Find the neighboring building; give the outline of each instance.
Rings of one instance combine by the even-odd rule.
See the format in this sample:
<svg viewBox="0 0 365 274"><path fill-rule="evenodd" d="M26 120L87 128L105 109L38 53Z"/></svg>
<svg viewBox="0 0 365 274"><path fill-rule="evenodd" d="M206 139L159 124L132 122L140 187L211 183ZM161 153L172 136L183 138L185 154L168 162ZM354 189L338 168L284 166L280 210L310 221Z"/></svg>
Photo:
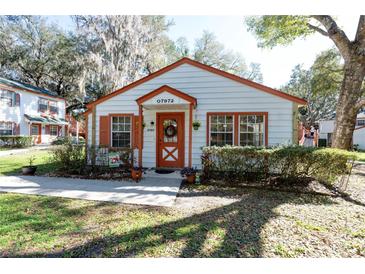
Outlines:
<svg viewBox="0 0 365 274"><path fill-rule="evenodd" d="M34 136L34 144L48 144L57 137L65 135L65 127L68 123L65 119L65 100L50 91L26 84L11 80L0 78L0 135L13 135Z"/></svg>
<svg viewBox="0 0 365 274"><path fill-rule="evenodd" d="M165 167L180 168L186 166L201 167L201 147L209 145L239 145L270 146L297 143L298 139L297 121L296 117L298 106L306 104L305 100L239 77L186 58L184 58L131 84L113 92L87 105L88 109L86 113L87 137L87 145L135 148L139 166L148 167ZM191 125L197 121L202 125L197 130Z"/></svg>
<svg viewBox="0 0 365 274"><path fill-rule="evenodd" d="M331 119L333 120L323 120L319 121L319 142L326 146L331 146L332 144L332 137L335 125L335 119ZM362 112L357 115L356 123L354 132L353 137L353 145L358 145L359 150L360 149L365 149L365 113Z"/></svg>
<svg viewBox="0 0 365 274"><path fill-rule="evenodd" d="M66 119L69 124L70 125L66 126L66 132L68 132L68 135L71 136L76 137L80 136L84 138L85 138L85 122L83 119L77 120L71 115L73 114L66 114Z"/></svg>

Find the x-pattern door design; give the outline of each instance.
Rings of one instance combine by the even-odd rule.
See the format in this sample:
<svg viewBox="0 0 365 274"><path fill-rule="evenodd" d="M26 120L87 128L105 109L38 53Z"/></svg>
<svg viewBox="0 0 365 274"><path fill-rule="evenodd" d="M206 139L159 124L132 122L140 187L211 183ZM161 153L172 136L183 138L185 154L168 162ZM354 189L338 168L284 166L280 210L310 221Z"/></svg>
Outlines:
<svg viewBox="0 0 365 274"><path fill-rule="evenodd" d="M157 125L158 129L157 134L157 167L166 167L179 168L184 166L184 113L157 113Z"/></svg>

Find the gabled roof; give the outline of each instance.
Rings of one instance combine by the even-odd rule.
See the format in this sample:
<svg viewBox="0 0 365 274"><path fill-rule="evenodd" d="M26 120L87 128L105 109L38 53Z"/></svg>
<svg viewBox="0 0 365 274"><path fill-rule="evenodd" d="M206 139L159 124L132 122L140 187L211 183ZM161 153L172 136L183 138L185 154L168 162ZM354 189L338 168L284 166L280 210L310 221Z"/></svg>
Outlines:
<svg viewBox="0 0 365 274"><path fill-rule="evenodd" d="M139 105L148 100L164 92L167 92L172 94L189 102L195 106L197 103L197 102L196 98L189 95L185 93L171 87L167 85L164 85L136 99L136 101Z"/></svg>
<svg viewBox="0 0 365 274"><path fill-rule="evenodd" d="M139 85L171 70L179 66L184 64L188 64L210 72L227 78L232 80L252 87L285 99L299 104L303 105L307 104L307 101L303 99L280 91L255 82L238 76L207 65L201 63L191 59L184 57L176 62L169 65L153 73L130 84L120 89L116 90L111 93L104 96L86 105L90 108L113 97L129 90Z"/></svg>
<svg viewBox="0 0 365 274"><path fill-rule="evenodd" d="M36 93L45 95L59 98L64 99L64 98L58 96L57 93L41 88L28 84L13 80L5 79L7 78L0 77L0 84L2 84L13 88L20 89Z"/></svg>

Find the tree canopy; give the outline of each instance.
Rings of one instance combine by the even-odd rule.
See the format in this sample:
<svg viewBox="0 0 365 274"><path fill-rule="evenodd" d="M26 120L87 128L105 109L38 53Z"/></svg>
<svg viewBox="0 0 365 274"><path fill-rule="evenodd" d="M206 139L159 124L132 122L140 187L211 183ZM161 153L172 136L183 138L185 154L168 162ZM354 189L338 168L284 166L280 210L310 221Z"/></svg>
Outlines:
<svg viewBox="0 0 365 274"><path fill-rule="evenodd" d="M291 43L298 37L305 37L315 32L330 39L334 44L344 61L343 74L340 91L337 102L335 128L332 146L339 148L350 149L352 142L352 138L358 112L365 104L365 99L362 97L364 93L365 63L365 15L360 15L359 18L355 36L351 41L344 30L338 25L335 18L329 15L311 15L309 16L259 16L246 18L247 29L256 35L258 42L258 46L271 48L277 45L287 45ZM324 86L321 88L325 89L328 87ZM326 84L332 85L330 82Z"/></svg>
<svg viewBox="0 0 365 274"><path fill-rule="evenodd" d="M330 49L319 54L313 64L309 69L305 69L302 65L296 65L292 72L289 82L280 89L290 94L307 99L308 105L299 109L299 120L306 126L311 126L322 119L333 119L334 116L342 78L343 71L343 67L340 61L340 57L338 51L334 49Z"/></svg>

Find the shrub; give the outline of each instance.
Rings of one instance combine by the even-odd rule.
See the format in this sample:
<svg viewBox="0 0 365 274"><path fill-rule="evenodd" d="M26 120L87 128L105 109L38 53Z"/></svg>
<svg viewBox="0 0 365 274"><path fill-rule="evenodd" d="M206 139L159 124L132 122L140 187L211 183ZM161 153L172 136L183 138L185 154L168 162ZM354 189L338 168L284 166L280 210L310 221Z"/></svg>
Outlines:
<svg viewBox="0 0 365 274"><path fill-rule="evenodd" d="M53 159L58 165L60 171L66 171L71 174L76 173L81 173L81 169L85 166L85 147L82 145L75 145L69 140L63 144L56 147L53 151Z"/></svg>
<svg viewBox="0 0 365 274"><path fill-rule="evenodd" d="M328 148L310 148L298 146L293 146L270 148L224 146L226 147L204 147L202 156L203 174L205 178L210 178L223 179L230 182L234 182L244 180L258 180L272 176L276 176L288 180L293 180L303 177L310 177L325 182L333 182L338 176L349 173L349 160L356 160L355 154L343 150Z"/></svg>
<svg viewBox="0 0 365 274"><path fill-rule="evenodd" d="M77 144L77 138L75 137L59 137L53 141L52 144L53 145L61 145L69 143ZM85 139L81 136L79 136L79 144L85 144Z"/></svg>
<svg viewBox="0 0 365 274"><path fill-rule="evenodd" d="M0 145L8 147L17 148L22 148L29 147L33 144L31 136L19 136L3 135L5 136L0 136Z"/></svg>

